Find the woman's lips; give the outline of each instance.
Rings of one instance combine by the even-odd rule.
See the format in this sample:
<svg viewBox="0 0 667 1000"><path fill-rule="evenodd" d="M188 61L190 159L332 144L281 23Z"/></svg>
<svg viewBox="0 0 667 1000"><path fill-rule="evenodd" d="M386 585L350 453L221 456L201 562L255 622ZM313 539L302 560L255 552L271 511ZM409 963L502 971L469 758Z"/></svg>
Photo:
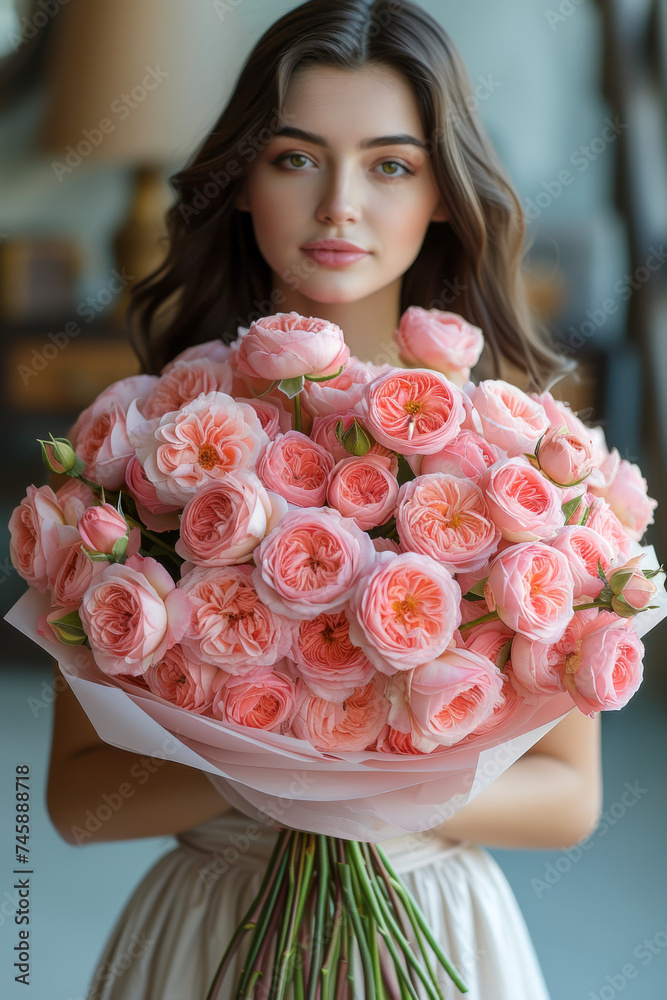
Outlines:
<svg viewBox="0 0 667 1000"><path fill-rule="evenodd" d="M319 248L306 249L302 248L302 252L319 263L332 267L343 267L348 266L361 260L368 256L368 252L357 252L346 250L335 250Z"/></svg>

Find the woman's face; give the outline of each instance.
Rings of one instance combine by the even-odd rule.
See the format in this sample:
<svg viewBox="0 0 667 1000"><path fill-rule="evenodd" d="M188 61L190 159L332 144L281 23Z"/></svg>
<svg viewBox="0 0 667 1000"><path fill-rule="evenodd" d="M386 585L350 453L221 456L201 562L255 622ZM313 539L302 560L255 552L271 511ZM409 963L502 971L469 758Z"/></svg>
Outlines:
<svg viewBox="0 0 667 1000"><path fill-rule="evenodd" d="M300 70L293 76L284 107L284 125L311 136L277 135L262 150L251 169L235 207L251 212L256 243L273 272L274 288L292 289L316 303L345 303L360 300L398 280L417 257L430 221L445 221L448 216L435 183L416 101L407 82L390 67L375 65L355 72L320 66ZM368 252L350 264L330 264L303 251L303 245L328 237L350 240ZM396 141L399 135L410 137L410 142Z"/></svg>

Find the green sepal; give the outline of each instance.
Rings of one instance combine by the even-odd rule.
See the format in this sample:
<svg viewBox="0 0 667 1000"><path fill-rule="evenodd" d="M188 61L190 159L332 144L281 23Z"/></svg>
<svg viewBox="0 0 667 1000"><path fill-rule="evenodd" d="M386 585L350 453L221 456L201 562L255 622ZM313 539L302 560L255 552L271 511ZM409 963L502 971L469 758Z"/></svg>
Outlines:
<svg viewBox="0 0 667 1000"><path fill-rule="evenodd" d="M485 599L484 594L485 585L487 581L488 577L486 577L476 582L463 597L464 599L472 601Z"/></svg>
<svg viewBox="0 0 667 1000"><path fill-rule="evenodd" d="M336 372L330 375L323 376L321 375L314 375L312 374L303 376L306 380L311 382L320 383L328 381L338 377L342 373L344 369L345 365L342 365Z"/></svg>
<svg viewBox="0 0 667 1000"><path fill-rule="evenodd" d="M293 398L303 391L304 385L304 376L299 376L294 378L282 379L278 384L277 388L289 398Z"/></svg>
<svg viewBox="0 0 667 1000"><path fill-rule="evenodd" d="M415 473L406 458L402 454L397 454L398 460L398 471L397 480L400 486L417 478Z"/></svg>
<svg viewBox="0 0 667 1000"><path fill-rule="evenodd" d="M84 631L78 611L74 610L54 622L49 622L50 627L54 632L60 642L67 645L78 645L84 643L87 637Z"/></svg>
<svg viewBox="0 0 667 1000"><path fill-rule="evenodd" d="M342 435L339 439L341 443L350 454L356 457L361 457L368 453L373 445L373 441L355 417L351 426ZM337 428L337 437L338 435L338 426Z"/></svg>
<svg viewBox="0 0 667 1000"><path fill-rule="evenodd" d="M510 656L512 646L513 638L510 638L501 648L498 654L496 664L499 670L503 670Z"/></svg>
<svg viewBox="0 0 667 1000"><path fill-rule="evenodd" d="M81 544L81 548L85 555L93 562L109 562L110 558L109 554L103 553L88 549L85 545Z"/></svg>
<svg viewBox="0 0 667 1000"><path fill-rule="evenodd" d="M576 497L561 505L566 523L567 523L582 502L582 497Z"/></svg>

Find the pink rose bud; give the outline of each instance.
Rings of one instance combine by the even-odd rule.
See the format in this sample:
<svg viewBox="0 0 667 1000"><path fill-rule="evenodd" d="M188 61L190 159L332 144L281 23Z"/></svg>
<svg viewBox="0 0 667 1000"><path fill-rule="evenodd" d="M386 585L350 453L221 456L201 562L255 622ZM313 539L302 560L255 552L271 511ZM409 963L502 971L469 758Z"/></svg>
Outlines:
<svg viewBox="0 0 667 1000"><path fill-rule="evenodd" d="M646 609L657 596L658 588L655 583L647 578L639 566L643 558L643 553L627 561L628 563L614 571L609 578L609 584L614 595L611 600L612 610L621 617L631 617L635 614Z"/></svg>
<svg viewBox="0 0 667 1000"><path fill-rule="evenodd" d="M240 374L274 380L281 380L310 375L335 375L344 367L349 358L349 350L344 342L343 331L334 323L315 317L305 317L294 311L287 313L280 313L255 320L239 342L236 363Z"/></svg>
<svg viewBox="0 0 667 1000"><path fill-rule="evenodd" d="M122 515L109 503L104 503L98 506L88 507L79 518L78 527L84 545L91 551L111 555L117 542L128 534L128 526Z"/></svg>
<svg viewBox="0 0 667 1000"><path fill-rule="evenodd" d="M562 487L569 487L587 478L593 467L592 449L590 442L570 432L569 434L565 426L556 429L551 428L546 432L538 448L537 459L541 470L556 484Z"/></svg>

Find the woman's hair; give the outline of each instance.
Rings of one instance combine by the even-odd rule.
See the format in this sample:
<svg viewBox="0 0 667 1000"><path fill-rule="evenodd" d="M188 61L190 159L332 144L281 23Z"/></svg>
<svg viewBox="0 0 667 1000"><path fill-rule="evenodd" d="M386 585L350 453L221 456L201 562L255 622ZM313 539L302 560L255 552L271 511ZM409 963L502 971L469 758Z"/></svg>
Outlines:
<svg viewBox="0 0 667 1000"><path fill-rule="evenodd" d="M486 342L485 369L498 378L502 358L526 372L533 388L542 389L570 367L531 318L522 270L525 223L520 202L478 118L467 72L448 34L429 14L407 0L310 0L281 17L261 37L245 63L232 94L213 129L188 163L169 180L178 197L167 213L168 249L162 265L134 286L128 314L131 340L146 372L158 373L164 364L187 347L216 338L228 343L236 339L238 327L280 310L282 293L272 291L271 272L256 243L250 213L235 209L235 200L253 162L282 123L285 98L294 71L310 65L356 70L373 63L400 72L416 97L436 183L451 216L447 222L430 222L419 254L402 278L400 313L412 305L455 312L482 329ZM139 318L138 331L131 332L135 313Z"/></svg>

